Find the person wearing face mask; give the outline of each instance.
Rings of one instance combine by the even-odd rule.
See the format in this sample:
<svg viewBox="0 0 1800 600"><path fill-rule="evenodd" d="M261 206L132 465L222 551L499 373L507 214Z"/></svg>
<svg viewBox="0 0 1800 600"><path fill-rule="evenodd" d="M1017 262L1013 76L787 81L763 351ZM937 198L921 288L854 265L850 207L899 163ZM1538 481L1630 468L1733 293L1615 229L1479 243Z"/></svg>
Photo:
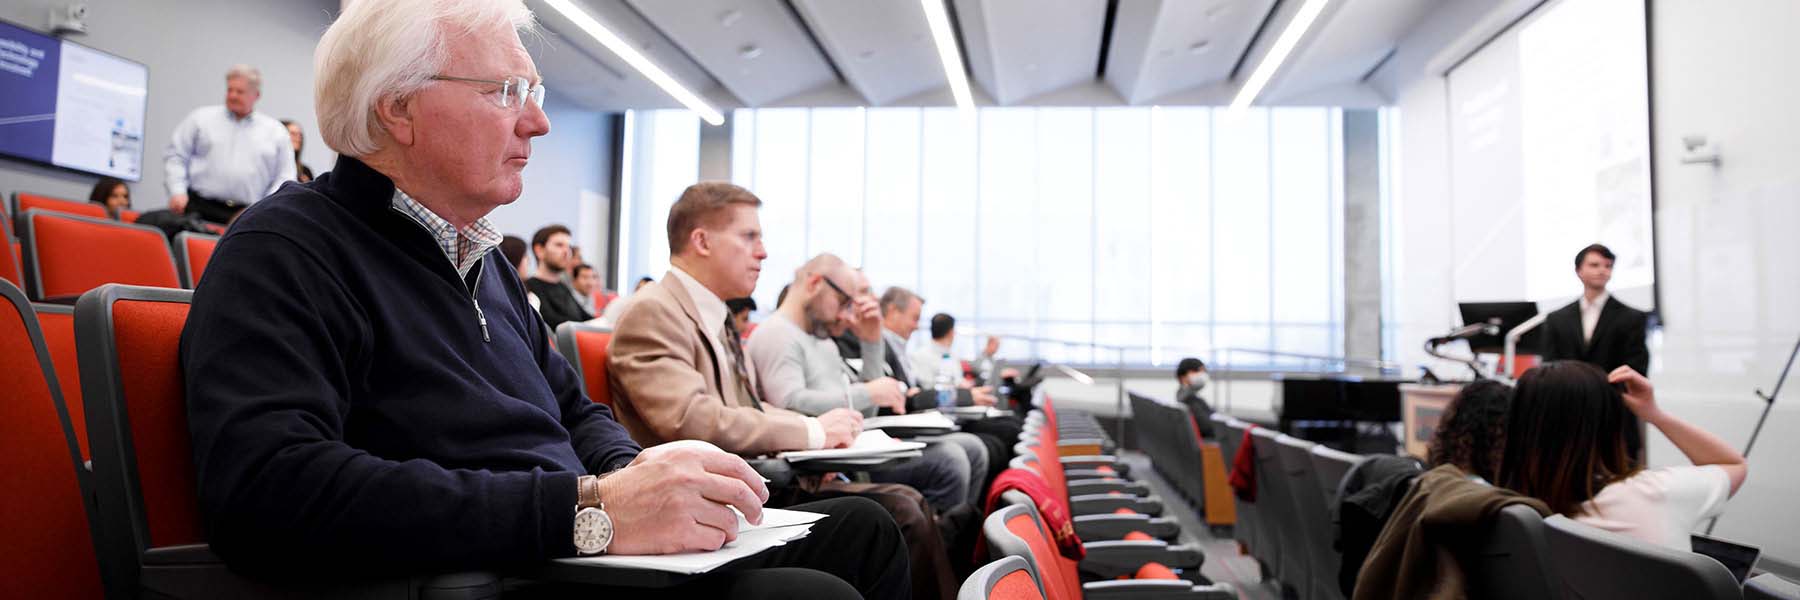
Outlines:
<svg viewBox="0 0 1800 600"><path fill-rule="evenodd" d="M1180 360L1175 373L1179 384L1176 396L1177 401L1184 403L1189 407L1191 412L1203 438L1210 439L1215 437L1214 425L1209 418L1214 411L1201 395L1202 390L1211 382L1205 364L1199 359L1190 357Z"/></svg>

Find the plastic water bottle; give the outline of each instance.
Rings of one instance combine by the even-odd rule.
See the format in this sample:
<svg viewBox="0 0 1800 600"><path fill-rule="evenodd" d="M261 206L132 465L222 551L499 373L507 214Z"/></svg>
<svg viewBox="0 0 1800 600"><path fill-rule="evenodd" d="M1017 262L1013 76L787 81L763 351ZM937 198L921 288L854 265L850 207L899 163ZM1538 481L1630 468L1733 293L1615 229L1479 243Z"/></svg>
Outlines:
<svg viewBox="0 0 1800 600"><path fill-rule="evenodd" d="M952 410L956 405L956 379L960 372L960 365L953 359L949 353L944 353L939 364L933 386L936 395L938 410L947 412Z"/></svg>

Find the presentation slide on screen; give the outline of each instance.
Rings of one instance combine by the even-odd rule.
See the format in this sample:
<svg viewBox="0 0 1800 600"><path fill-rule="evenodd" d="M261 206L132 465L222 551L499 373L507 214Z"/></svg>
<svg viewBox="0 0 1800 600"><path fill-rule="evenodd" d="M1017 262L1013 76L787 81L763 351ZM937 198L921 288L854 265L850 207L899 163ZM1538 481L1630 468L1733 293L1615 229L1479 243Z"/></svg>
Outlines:
<svg viewBox="0 0 1800 600"><path fill-rule="evenodd" d="M1560 301L1580 293L1573 262L1576 251L1591 243L1604 243L1618 254L1611 286L1629 303L1651 310L1654 280L1646 29L1643 2L1631 0L1564 0L1546 4L1449 72L1456 294L1460 301L1517 300Z"/></svg>
<svg viewBox="0 0 1800 600"><path fill-rule="evenodd" d="M78 170L136 181L141 177L148 71L143 65L5 23L0 23L0 153Z"/></svg>

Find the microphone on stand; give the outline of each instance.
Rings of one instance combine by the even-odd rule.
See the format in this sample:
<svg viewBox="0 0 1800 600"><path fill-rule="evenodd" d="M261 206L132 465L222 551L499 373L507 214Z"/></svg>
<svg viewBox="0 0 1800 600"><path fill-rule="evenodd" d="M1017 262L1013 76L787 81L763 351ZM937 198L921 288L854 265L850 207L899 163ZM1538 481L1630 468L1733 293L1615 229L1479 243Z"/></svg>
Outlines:
<svg viewBox="0 0 1800 600"><path fill-rule="evenodd" d="M1466 325L1443 336L1429 339L1427 344L1440 345L1456 340L1469 338L1481 335L1486 335L1490 336L1499 334L1499 326L1498 319L1491 319L1486 322Z"/></svg>

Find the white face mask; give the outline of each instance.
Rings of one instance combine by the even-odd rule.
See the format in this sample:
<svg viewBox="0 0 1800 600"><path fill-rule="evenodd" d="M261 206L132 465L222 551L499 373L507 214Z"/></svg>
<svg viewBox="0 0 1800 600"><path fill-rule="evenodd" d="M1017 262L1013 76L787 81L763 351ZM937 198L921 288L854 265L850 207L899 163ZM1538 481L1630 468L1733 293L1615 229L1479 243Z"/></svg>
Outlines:
<svg viewBox="0 0 1800 600"><path fill-rule="evenodd" d="M1201 372L1189 378L1189 385L1193 390L1198 391L1204 389L1211 381L1210 376L1205 372Z"/></svg>

